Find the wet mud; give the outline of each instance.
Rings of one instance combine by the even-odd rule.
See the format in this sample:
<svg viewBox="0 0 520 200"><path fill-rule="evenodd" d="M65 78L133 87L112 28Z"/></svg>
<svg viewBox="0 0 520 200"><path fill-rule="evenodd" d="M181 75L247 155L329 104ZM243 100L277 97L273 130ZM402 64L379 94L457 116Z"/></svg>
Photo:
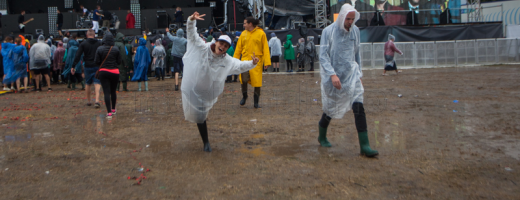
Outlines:
<svg viewBox="0 0 520 200"><path fill-rule="evenodd" d="M129 83L130 92L118 92L117 114L110 121L105 118L106 110L103 103L100 109L86 106L84 91L70 91L63 85L53 86L54 92L0 95L0 193L3 199L517 199L520 195L520 123L517 119L520 114L520 68L516 66L488 66L430 69L409 69L398 75L381 76L382 70L364 70L363 82L365 89L364 102L371 146L380 152L379 157L374 159L359 156L359 148L352 110L339 120L333 119L330 125L328 137L333 146L329 148L322 148L317 141L319 120L322 115L319 73L265 74L260 101L261 109L253 109L253 88L249 87L250 97L244 107L237 104L242 97L239 83L227 83L224 91L210 113L207 123L213 152L205 153L196 125L184 120L180 91L174 91L174 80L150 81L150 92L137 92L137 83Z"/></svg>

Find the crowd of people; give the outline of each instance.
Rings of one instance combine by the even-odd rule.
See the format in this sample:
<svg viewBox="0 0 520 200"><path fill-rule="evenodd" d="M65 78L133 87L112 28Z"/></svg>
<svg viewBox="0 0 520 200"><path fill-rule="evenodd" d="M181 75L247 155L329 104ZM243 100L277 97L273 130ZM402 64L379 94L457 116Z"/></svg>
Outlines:
<svg viewBox="0 0 520 200"><path fill-rule="evenodd" d="M68 88L75 90L78 83L82 83L82 89L86 90L87 106L92 106L90 95L92 85L95 91L95 107L100 108L99 93L102 87L107 111L107 119L116 114L117 91L122 82L123 91L127 91L127 80L138 82L138 91L141 91L141 83L145 82L145 91L149 90L148 85L149 69L155 72L156 81L163 81L167 70L175 75L175 91L179 90L179 76L183 76L181 88L184 115L186 120L197 124L204 146L204 151L212 152L208 138L207 119L209 112L223 91L225 82L233 82L230 77L238 75L241 85L243 97L238 104L244 106L248 97L248 83L254 88L254 109L260 108L259 101L261 92L263 72L273 64L273 72L278 72L282 46L281 42L273 32L269 41L264 31L258 27L259 20L248 16L244 21L244 31L232 35L222 30L214 30L205 34L197 33L196 20L203 20L204 16L196 12L188 18L186 30L188 35L184 39L184 30L180 29L173 36L168 28L165 36L160 34L147 38L146 33L141 37L126 37L120 32L114 37L110 31L106 31L102 40L96 39L96 33L94 29L87 30L86 37L80 44L76 34L57 42L40 34L33 43L21 35L6 37L1 46L2 66L4 90L15 90L19 92L28 92L30 83L33 87L33 91L41 91L40 79L52 92L51 83L69 83ZM355 23L361 16L350 4L345 4L342 8L337 21L323 30L319 54L323 111L319 126L318 142L324 147L331 147L330 143L327 139L327 129L331 120L342 118L347 111L353 110L362 155L370 157L378 155L377 151L371 149L368 141L366 120L363 104L363 89L360 52L360 32ZM288 35L283 47L285 53L284 57L291 66L288 72L292 72L292 60L296 59L300 71L304 71L305 62L310 62L312 72L314 61L317 57L316 48L313 42L314 38L309 37L307 44L304 38L299 39L295 51L291 41L292 36ZM393 56L394 52L400 52L393 43L394 38L390 34L385 53L388 70L397 70ZM189 67L184 68L184 63L189 63Z"/></svg>

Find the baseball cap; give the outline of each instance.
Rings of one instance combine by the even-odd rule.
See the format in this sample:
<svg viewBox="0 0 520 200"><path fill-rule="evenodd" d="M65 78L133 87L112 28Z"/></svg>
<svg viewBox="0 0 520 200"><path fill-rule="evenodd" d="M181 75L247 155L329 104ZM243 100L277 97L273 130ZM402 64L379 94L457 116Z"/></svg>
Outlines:
<svg viewBox="0 0 520 200"><path fill-rule="evenodd" d="M218 39L217 41L222 41L227 42L231 47L232 43L230 37L226 35L221 35Z"/></svg>

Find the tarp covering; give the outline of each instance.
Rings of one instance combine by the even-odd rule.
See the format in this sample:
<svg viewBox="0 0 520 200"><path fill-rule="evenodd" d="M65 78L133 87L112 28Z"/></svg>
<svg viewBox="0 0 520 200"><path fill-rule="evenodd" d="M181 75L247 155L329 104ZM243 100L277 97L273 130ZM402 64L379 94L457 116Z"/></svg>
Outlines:
<svg viewBox="0 0 520 200"><path fill-rule="evenodd" d="M273 4L275 8L275 15L278 16L288 16L297 15L301 16L306 15L314 15L315 13L315 1L313 0L276 0L276 5L274 0L264 0L266 8L269 13L272 13L273 9Z"/></svg>
<svg viewBox="0 0 520 200"><path fill-rule="evenodd" d="M439 26L435 27L431 26L427 27L407 26L373 26L360 28L361 34L361 43L380 42L386 42L389 33L396 37L396 41L400 42L421 41L431 41L454 40L482 39L487 38L503 38L503 31L501 23L488 23L486 24L463 25L459 26ZM269 40L271 38L270 33L274 32L281 41L285 41L288 34L293 35L292 44L297 44L298 39L302 37L300 34L299 30L293 29L289 30L265 31ZM322 29L308 29L308 36L314 36L314 43L318 45L320 41L319 35L321 35Z"/></svg>

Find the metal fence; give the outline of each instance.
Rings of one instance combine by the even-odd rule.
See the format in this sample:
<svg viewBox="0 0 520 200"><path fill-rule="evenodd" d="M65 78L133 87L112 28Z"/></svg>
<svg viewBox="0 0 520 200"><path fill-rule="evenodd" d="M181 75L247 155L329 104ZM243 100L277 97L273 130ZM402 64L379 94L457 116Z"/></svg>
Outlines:
<svg viewBox="0 0 520 200"><path fill-rule="evenodd" d="M520 63L520 38L513 39L499 38L497 39L461 40L451 41L417 42L395 42L396 47L402 51L404 55L395 54L396 65L401 68L418 68L441 67L460 66L483 65L514 63ZM384 66L384 43L362 43L360 47L361 63L363 69L382 69ZM287 63L282 55L280 59L280 70L284 72L287 68ZM315 70L319 70L319 59L316 59L314 64ZM305 69L311 69L308 62ZM320 48L317 46L318 56ZM294 63L296 70L298 65Z"/></svg>
<svg viewBox="0 0 520 200"><path fill-rule="evenodd" d="M396 47L401 50L404 54L403 56L396 54L395 59L398 67L422 68L439 66L440 67L457 66L480 65L515 63L520 63L520 38L516 39L510 39L500 38L498 39L462 40L452 41L418 42L396 42ZM361 48L362 64L364 69L375 68L383 68L384 64L384 43L362 43Z"/></svg>

